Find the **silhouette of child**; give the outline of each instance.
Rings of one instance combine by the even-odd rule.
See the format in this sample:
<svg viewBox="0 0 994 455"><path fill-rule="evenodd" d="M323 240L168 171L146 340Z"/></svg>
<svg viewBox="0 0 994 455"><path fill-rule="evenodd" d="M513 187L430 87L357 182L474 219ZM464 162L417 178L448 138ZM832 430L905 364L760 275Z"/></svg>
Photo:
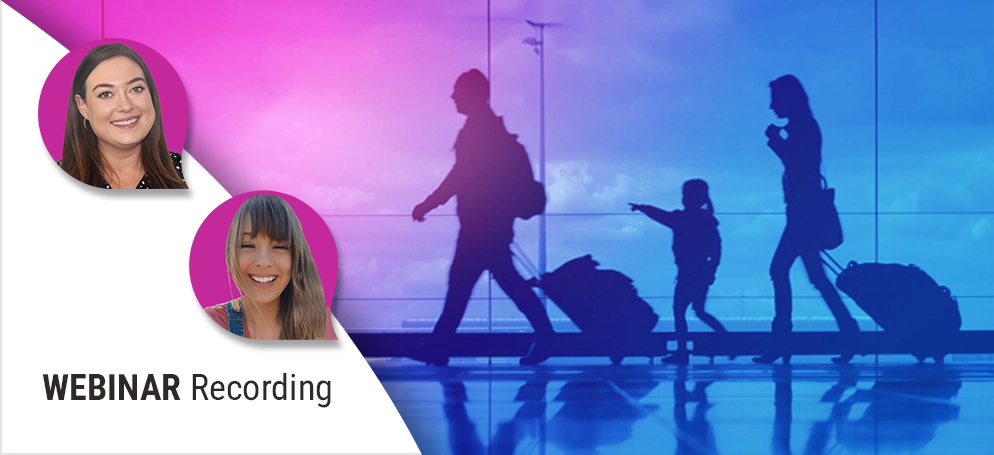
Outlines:
<svg viewBox="0 0 994 455"><path fill-rule="evenodd" d="M684 210L666 211L650 205L630 203L631 211L638 211L673 230L673 250L678 270L674 295L674 310L675 327L678 338L678 351L662 359L663 363L686 364L690 361L687 347L687 332L686 309L692 305L697 317L717 332L727 332L720 322L704 308L708 289L714 281L721 254L721 241L707 183L699 178L685 181L682 190Z"/></svg>

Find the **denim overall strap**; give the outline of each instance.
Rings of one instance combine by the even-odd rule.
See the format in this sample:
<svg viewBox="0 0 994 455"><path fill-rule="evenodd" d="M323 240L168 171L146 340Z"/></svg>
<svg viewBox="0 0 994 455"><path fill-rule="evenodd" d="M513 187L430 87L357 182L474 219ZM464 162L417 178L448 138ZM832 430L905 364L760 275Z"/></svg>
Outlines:
<svg viewBox="0 0 994 455"><path fill-rule="evenodd" d="M229 301L226 305L228 321L228 331L240 337L244 337L244 322L242 313L235 310L231 301Z"/></svg>

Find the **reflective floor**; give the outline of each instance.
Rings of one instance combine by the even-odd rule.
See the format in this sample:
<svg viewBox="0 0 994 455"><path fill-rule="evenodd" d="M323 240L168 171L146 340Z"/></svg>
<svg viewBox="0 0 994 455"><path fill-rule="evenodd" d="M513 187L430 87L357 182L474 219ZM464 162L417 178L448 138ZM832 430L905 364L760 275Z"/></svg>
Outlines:
<svg viewBox="0 0 994 455"><path fill-rule="evenodd" d="M647 359L628 359L620 366L610 366L605 359L555 359L540 367L519 367L510 359L454 359L450 367L427 367L407 359L369 359L424 454L639 454L644 453L723 454L994 454L994 362L989 357L952 359L944 365L917 365L911 356L864 358L855 364L839 367L820 357L795 358L792 365L753 365L746 359L680 367L647 363Z"/></svg>

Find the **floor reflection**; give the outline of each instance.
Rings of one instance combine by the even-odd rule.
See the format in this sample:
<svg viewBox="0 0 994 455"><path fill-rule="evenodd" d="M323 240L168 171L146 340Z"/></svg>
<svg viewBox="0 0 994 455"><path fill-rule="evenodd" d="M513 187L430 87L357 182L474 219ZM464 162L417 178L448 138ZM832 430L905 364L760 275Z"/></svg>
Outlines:
<svg viewBox="0 0 994 455"><path fill-rule="evenodd" d="M856 388L852 378L842 375L839 382L825 393L821 401L834 403L830 417L822 422L816 422L812 429L812 453L823 453L833 427L839 444L855 453L870 453L871 449L889 453L916 453L931 443L942 425L959 419L960 405L953 401L961 390L961 383L958 372L954 369L926 369L918 372L912 381L895 372L886 369L871 388ZM839 399L850 386L855 390L846 399ZM852 409L860 404L866 404L866 409L857 414ZM987 445L987 450L994 452L994 446Z"/></svg>
<svg viewBox="0 0 994 455"><path fill-rule="evenodd" d="M533 369L499 362L493 364L468 362L444 368L426 367L400 360L372 361L375 370L425 454L610 454L650 453L711 454L929 453L989 454L994 446L994 365L989 362L936 365L897 364L756 366L739 364L686 366L628 365L621 366L558 364Z"/></svg>

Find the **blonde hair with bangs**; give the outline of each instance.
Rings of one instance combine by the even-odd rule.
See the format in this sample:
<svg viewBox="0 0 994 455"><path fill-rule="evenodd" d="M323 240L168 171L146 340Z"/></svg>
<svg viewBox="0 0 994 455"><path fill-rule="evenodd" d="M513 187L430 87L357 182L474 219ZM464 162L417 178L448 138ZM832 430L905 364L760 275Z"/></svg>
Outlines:
<svg viewBox="0 0 994 455"><path fill-rule="evenodd" d="M228 270L240 292L248 286L237 269L236 252L240 243L244 224L248 220L252 223L250 235L254 237L260 235L269 237L272 241L288 243L291 256L291 270L289 283L280 296L278 313L280 328L280 340L324 340L326 321L326 311L324 291L308 244L303 234L301 223L290 205L281 197L270 195L254 195L244 202L234 216L228 235L226 246L226 260Z"/></svg>

